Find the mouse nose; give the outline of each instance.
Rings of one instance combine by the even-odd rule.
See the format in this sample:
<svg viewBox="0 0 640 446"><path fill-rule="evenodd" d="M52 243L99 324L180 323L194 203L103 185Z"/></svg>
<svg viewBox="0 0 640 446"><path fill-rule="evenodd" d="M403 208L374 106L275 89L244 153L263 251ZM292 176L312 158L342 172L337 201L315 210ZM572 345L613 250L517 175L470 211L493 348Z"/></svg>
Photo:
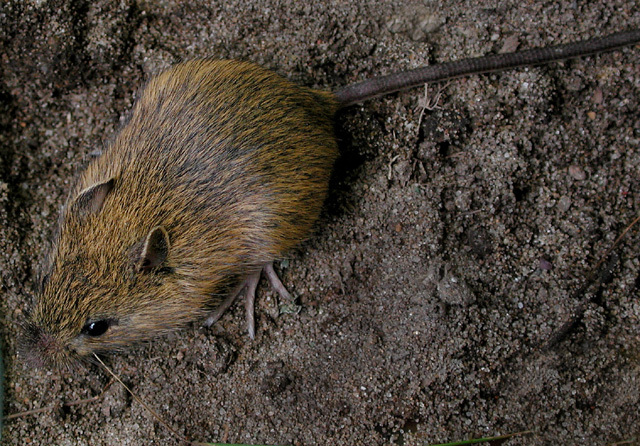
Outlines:
<svg viewBox="0 0 640 446"><path fill-rule="evenodd" d="M44 367L54 362L54 358L66 356L63 345L56 337L37 326L32 324L27 324L25 328L25 340L20 349L22 355L30 365L39 368Z"/></svg>

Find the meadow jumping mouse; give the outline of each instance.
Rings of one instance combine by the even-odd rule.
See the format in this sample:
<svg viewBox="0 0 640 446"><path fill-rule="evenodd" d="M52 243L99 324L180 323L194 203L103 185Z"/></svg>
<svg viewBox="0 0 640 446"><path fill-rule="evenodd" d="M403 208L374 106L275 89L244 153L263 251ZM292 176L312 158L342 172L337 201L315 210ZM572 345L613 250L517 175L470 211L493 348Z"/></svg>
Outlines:
<svg viewBox="0 0 640 446"><path fill-rule="evenodd" d="M431 82L471 74L542 63L609 50L640 41L640 29L584 42L466 60L422 68L348 86L333 93L297 86L268 70L247 62L204 59L180 63L150 80L134 106L131 116L109 148L79 176L60 218L59 227L42 270L37 303L26 324L29 356L61 367L93 353L117 350L182 326L213 312L205 323L210 326L239 295L245 294L250 335L254 333L253 310L254 293L262 270L280 295L289 296L273 269L272 263L308 237L321 210L338 148L334 133L334 115L342 107L383 94Z"/></svg>

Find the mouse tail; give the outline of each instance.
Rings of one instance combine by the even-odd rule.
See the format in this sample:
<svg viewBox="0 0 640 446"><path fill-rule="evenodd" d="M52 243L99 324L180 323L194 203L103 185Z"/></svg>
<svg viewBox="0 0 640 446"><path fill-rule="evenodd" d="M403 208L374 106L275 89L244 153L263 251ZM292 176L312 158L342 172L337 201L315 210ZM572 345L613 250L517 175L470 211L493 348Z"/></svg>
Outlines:
<svg viewBox="0 0 640 446"><path fill-rule="evenodd" d="M640 29L621 32L603 37L554 46L466 59L440 64L428 66L371 79L349 85L338 90L334 94L341 107L352 105L369 99L418 86L426 83L449 80L454 78L476 74L506 70L526 66L542 64L609 51L640 42Z"/></svg>

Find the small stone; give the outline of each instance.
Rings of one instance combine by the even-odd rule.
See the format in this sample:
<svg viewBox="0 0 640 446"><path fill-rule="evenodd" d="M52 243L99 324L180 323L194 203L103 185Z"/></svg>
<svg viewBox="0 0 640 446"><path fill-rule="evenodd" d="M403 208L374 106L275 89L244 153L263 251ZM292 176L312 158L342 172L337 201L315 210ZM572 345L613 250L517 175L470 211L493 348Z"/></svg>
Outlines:
<svg viewBox="0 0 640 446"><path fill-rule="evenodd" d="M582 181L586 179L586 174L582 168L576 165L573 165L568 168L568 171L571 177L575 179L575 180Z"/></svg>
<svg viewBox="0 0 640 446"><path fill-rule="evenodd" d="M566 195L561 197L558 201L558 207L559 211L564 213L564 212L568 211L571 206L572 202L570 198Z"/></svg>
<svg viewBox="0 0 640 446"><path fill-rule="evenodd" d="M514 34L505 39L502 48L497 52L500 54L515 52L519 45L519 41L518 36Z"/></svg>
<svg viewBox="0 0 640 446"><path fill-rule="evenodd" d="M603 93L601 89L600 88L596 88L593 95L592 100L595 104L600 105L603 103Z"/></svg>
<svg viewBox="0 0 640 446"><path fill-rule="evenodd" d="M540 258L539 261L539 268L542 270L550 270L553 268L553 264L547 260L543 258Z"/></svg>

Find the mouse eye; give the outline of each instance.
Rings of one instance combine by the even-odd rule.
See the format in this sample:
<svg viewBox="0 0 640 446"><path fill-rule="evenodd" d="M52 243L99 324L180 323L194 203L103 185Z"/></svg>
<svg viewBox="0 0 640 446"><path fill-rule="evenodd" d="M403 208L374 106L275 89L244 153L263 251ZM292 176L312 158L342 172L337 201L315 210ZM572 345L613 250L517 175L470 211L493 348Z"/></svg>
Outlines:
<svg viewBox="0 0 640 446"><path fill-rule="evenodd" d="M100 336L104 334L108 330L111 325L111 320L98 320L91 322L87 323L82 329L82 334L94 337Z"/></svg>

